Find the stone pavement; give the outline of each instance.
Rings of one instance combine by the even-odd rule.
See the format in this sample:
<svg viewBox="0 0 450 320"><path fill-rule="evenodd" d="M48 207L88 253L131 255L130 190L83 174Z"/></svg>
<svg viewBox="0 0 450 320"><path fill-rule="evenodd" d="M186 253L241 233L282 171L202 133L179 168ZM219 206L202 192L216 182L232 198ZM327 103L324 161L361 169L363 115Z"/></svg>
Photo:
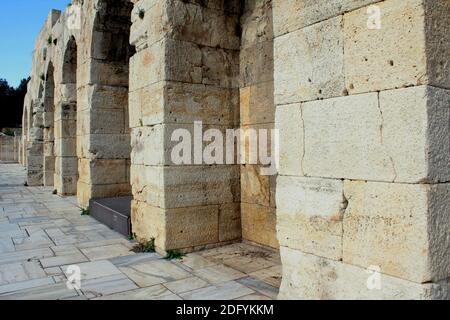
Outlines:
<svg viewBox="0 0 450 320"><path fill-rule="evenodd" d="M75 197L61 198L52 194L53 189L45 187L24 187L26 169L16 164L0 163L0 300L15 299L119 299L177 300L238 299L276 299L281 279L281 264L278 254L271 250L241 243L187 255L181 260L166 261L156 253L135 253L130 250L137 245L88 216L82 216ZM80 266L81 272L81 290L68 290L66 283L71 273L66 268L72 265Z"/></svg>

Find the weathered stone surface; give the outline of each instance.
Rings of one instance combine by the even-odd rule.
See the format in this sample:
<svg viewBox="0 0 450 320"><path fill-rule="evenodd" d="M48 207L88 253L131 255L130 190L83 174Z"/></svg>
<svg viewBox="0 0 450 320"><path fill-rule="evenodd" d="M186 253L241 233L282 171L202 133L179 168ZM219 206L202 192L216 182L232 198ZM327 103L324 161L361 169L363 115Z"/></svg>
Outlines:
<svg viewBox="0 0 450 320"><path fill-rule="evenodd" d="M265 0L261 1L257 0L247 0L243 6L243 14L241 18L242 35L241 36L241 47L245 48L260 42L273 41L273 19L272 0Z"/></svg>
<svg viewBox="0 0 450 320"><path fill-rule="evenodd" d="M342 222L347 203L344 197L344 183L340 180L333 180L295 177L279 176L277 180L277 231L280 245L334 260L342 260L342 239L344 231Z"/></svg>
<svg viewBox="0 0 450 320"><path fill-rule="evenodd" d="M276 105L292 103L340 96L344 94L345 87L344 80L344 35L341 16L334 18L288 34L275 39L274 44L275 101Z"/></svg>
<svg viewBox="0 0 450 320"><path fill-rule="evenodd" d="M124 184L129 182L129 160L121 159L114 160L110 159L97 159L93 160L85 159L79 159L78 165L79 181L88 184L97 184L101 185L110 184Z"/></svg>
<svg viewBox="0 0 450 320"><path fill-rule="evenodd" d="M427 185L351 182L345 182L345 195L349 202L344 218L343 258L346 263L363 267L378 266L382 273L419 283L434 282L449 278L450 274L450 242L448 237L442 237L450 228L449 210L450 204L450 188L449 184Z"/></svg>
<svg viewBox="0 0 450 320"><path fill-rule="evenodd" d="M436 67L428 68L427 51L442 50L436 42L440 34L431 34L425 27L425 19L424 2L431 4L432 1L415 0L411 1L396 1L391 0L378 3L381 14L381 29L368 29L367 24L368 15L366 7L344 15L345 39L345 71L346 87L351 94L372 91L400 88L413 85L421 85L430 83L443 84L448 81L442 73L443 64L437 63ZM427 14L430 20L435 15L439 15L438 10L430 9ZM447 4L447 16L449 11ZM436 58L431 60L437 62ZM430 42L426 42L427 37ZM440 74L435 74L436 70Z"/></svg>
<svg viewBox="0 0 450 320"><path fill-rule="evenodd" d="M280 129L280 174L381 181L412 182L411 183L448 181L449 172L447 162L448 148L448 126L446 122L449 116L448 101L448 91L422 86L413 88L383 92L380 96L380 103L376 93L337 98L286 106L277 109L277 125ZM297 141L295 149L290 141ZM294 119L301 122L295 123L288 119Z"/></svg>
<svg viewBox="0 0 450 320"><path fill-rule="evenodd" d="M314 0L273 0L273 10L274 32L276 37L316 23L342 14L373 3L379 2L379 0L329 0L325 2L321 2Z"/></svg>
<svg viewBox="0 0 450 320"><path fill-rule="evenodd" d="M226 14L222 11L199 5L177 0L163 1L159 0L140 6L136 6L132 14L133 25L132 25L130 42L134 45L141 47L152 44L164 37L172 39L192 42L211 47L217 47L236 50L239 49L239 37L237 31L238 23L239 19L235 12L230 12ZM139 18L139 10L146 10L143 19Z"/></svg>
<svg viewBox="0 0 450 320"><path fill-rule="evenodd" d="M276 213L274 208L253 204L241 203L242 235L244 239L257 243L276 248L279 246L276 236Z"/></svg>
<svg viewBox="0 0 450 320"><path fill-rule="evenodd" d="M267 41L265 42L259 42L252 46L242 48L240 52L240 75L241 87L245 87L264 82L273 81L274 59L274 45L272 41Z"/></svg>
<svg viewBox="0 0 450 320"><path fill-rule="evenodd" d="M373 276L375 272L347 264L303 253L297 250L281 247L281 255L283 267L283 280L278 299L304 299L327 300L355 299L384 300L388 299L399 300L418 300L449 299L450 289L447 281L436 283L419 284L382 274ZM379 277L381 289L368 289L374 284Z"/></svg>
<svg viewBox="0 0 450 320"><path fill-rule="evenodd" d="M246 125L262 123L271 123L275 122L274 89L274 83L270 81L239 89L240 91L240 119L241 125Z"/></svg>
<svg viewBox="0 0 450 320"><path fill-rule="evenodd" d="M138 166L134 165L131 168L131 183L133 187L133 194L136 200L144 201L153 206L163 208L181 208L195 206L199 206L232 203L236 202L240 199L239 188L239 168L236 166L186 166L164 167Z"/></svg>
<svg viewBox="0 0 450 320"><path fill-rule="evenodd" d="M242 165L241 168L241 201L245 203L252 204L257 204L269 207L274 205L273 202L272 195L275 190L270 189L274 184L270 181L275 179L275 176L265 176L260 174L260 167L256 165Z"/></svg>

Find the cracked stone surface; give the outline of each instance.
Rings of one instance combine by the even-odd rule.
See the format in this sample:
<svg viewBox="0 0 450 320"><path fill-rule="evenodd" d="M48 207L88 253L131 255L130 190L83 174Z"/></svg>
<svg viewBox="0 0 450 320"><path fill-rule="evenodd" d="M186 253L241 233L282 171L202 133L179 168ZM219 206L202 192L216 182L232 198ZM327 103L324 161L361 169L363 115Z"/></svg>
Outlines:
<svg viewBox="0 0 450 320"><path fill-rule="evenodd" d="M281 262L278 254L271 250L242 243L225 246L187 255L181 260L168 261L156 253L135 253L130 251L136 244L88 216L81 216L75 197L62 198L52 194L53 187L24 187L26 170L19 165L0 163L0 300L23 299L53 300L58 299L156 300L223 299L276 299L281 281ZM75 264L81 268L81 290L69 290L66 285L70 272L67 267Z"/></svg>

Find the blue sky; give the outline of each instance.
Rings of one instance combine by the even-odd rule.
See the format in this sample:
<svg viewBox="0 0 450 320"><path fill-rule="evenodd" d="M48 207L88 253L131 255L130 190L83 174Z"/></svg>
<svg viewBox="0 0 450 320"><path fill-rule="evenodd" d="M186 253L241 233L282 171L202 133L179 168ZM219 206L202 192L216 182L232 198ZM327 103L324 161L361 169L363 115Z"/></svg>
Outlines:
<svg viewBox="0 0 450 320"><path fill-rule="evenodd" d="M31 71L32 55L36 38L50 10L55 9L64 10L67 6L70 0L0 0L0 78L5 78L12 86L17 86L22 78L28 77Z"/></svg>

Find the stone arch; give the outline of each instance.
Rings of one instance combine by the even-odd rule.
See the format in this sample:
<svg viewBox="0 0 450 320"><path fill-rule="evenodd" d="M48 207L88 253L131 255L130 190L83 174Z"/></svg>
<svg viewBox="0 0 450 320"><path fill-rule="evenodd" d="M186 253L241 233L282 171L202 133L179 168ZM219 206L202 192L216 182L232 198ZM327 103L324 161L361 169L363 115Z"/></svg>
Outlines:
<svg viewBox="0 0 450 320"><path fill-rule="evenodd" d="M131 194L131 187L129 181L130 153L130 132L128 118L129 59L134 53L134 48L129 43L133 2L125 0L99 0L96 5L97 10L92 17L92 36L88 46L90 59L84 63L89 64L89 80L82 84L79 89L90 103L79 111L79 132L84 142L81 150L80 169L80 177L78 185L78 199L81 206L88 207L90 199L127 196Z"/></svg>
<svg viewBox="0 0 450 320"><path fill-rule="evenodd" d="M62 71L62 79L60 87L60 97L56 107L56 111L54 120L55 146L56 155L55 160L55 169L54 180L56 189L59 195L67 196L76 194L78 174L77 139L77 77L78 55L78 46L75 37L71 36L68 40L63 52Z"/></svg>

